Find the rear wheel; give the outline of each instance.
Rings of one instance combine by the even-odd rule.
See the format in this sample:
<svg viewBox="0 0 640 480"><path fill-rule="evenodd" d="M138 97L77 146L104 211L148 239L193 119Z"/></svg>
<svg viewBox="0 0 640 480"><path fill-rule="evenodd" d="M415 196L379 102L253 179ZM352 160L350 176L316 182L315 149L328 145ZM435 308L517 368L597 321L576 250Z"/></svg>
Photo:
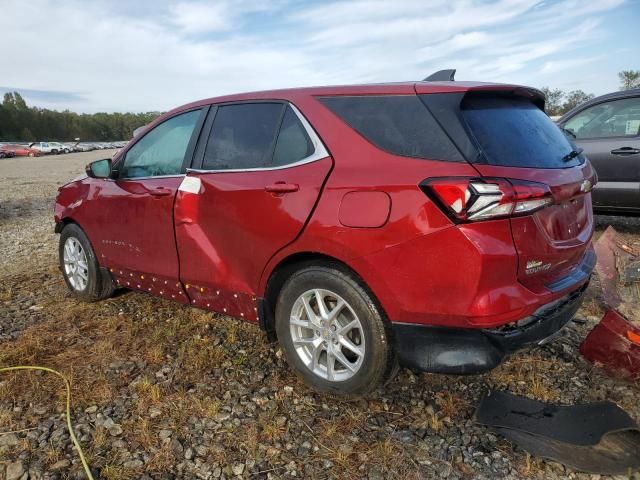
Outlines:
<svg viewBox="0 0 640 480"><path fill-rule="evenodd" d="M382 316L374 301L359 280L350 274L339 269L316 266L311 266L294 273L283 286L276 307L276 333L289 363L307 384L319 390L334 393L359 395L368 393L390 378L395 371L395 359L389 343Z"/></svg>
<svg viewBox="0 0 640 480"><path fill-rule="evenodd" d="M61 231L59 246L59 259L60 267L67 285L73 295L85 301L95 301L110 297L116 289L113 280L108 272L101 270L90 242L81 228L75 224L69 224Z"/></svg>

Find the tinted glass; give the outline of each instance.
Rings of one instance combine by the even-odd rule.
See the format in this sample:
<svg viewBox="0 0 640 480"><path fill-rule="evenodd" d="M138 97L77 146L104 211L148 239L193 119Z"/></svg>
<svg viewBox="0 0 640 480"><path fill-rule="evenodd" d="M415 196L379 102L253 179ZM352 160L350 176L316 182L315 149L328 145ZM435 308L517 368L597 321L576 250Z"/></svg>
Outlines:
<svg viewBox="0 0 640 480"><path fill-rule="evenodd" d="M640 97L616 100L592 106L575 115L564 124L564 128L574 134L578 139L593 138L635 136L640 135Z"/></svg>
<svg viewBox="0 0 640 480"><path fill-rule="evenodd" d="M288 106L280 128L273 156L272 166L281 166L297 162L309 156L313 153L313 146L302 124L293 110Z"/></svg>
<svg viewBox="0 0 640 480"><path fill-rule="evenodd" d="M427 109L417 96L390 96L328 97L319 98L321 102L370 142L381 149L396 155L429 159L463 161L461 155L433 118Z"/></svg>
<svg viewBox="0 0 640 480"><path fill-rule="evenodd" d="M226 105L218 108L208 142L205 151L203 168L213 170L263 168L269 166L272 158L275 138L279 127L283 108L283 104L269 103Z"/></svg>
<svg viewBox="0 0 640 480"><path fill-rule="evenodd" d="M195 110L173 117L157 126L150 131L127 152L124 163L120 169L119 177L126 178L172 175L180 174L188 145L200 114L200 110Z"/></svg>
<svg viewBox="0 0 640 480"><path fill-rule="evenodd" d="M543 168L563 168L576 165L585 160L581 155L565 162L564 157L576 148L546 114L528 100L515 98L479 95L465 98L462 107L462 114L472 133L482 150L486 162L492 165Z"/></svg>

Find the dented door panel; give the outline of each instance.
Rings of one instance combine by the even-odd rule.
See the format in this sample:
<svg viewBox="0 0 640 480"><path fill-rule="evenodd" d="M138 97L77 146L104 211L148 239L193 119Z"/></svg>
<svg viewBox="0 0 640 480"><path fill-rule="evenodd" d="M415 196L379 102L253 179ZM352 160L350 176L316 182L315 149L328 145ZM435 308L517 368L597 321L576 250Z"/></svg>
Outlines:
<svg viewBox="0 0 640 480"><path fill-rule="evenodd" d="M302 230L315 204L324 181L332 165L331 157L327 157L310 163L282 169L253 171L204 173L189 172L185 180L188 185L177 192L175 212L175 226L180 268L180 279L184 284L192 304L253 321L257 320L255 293L264 267L275 253L294 240ZM298 186L297 190L284 192L270 191L266 188L279 183Z"/></svg>

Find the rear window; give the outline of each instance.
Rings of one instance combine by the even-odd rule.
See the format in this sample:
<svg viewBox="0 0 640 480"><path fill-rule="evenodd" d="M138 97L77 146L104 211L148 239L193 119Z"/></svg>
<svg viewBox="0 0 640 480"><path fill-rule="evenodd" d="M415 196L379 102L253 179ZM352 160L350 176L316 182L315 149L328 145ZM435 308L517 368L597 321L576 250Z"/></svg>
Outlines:
<svg viewBox="0 0 640 480"><path fill-rule="evenodd" d="M543 111L527 100L518 98L482 95L466 96L462 103L462 115L481 149L484 162L492 165L535 168L564 168L578 165L584 161L584 157L580 155L568 161L563 160L568 154L577 148Z"/></svg>
<svg viewBox="0 0 640 480"><path fill-rule="evenodd" d="M416 95L400 96L348 96L322 97L318 100L371 143L377 147L390 153L401 156L439 160L464 161L460 153L442 130L424 105Z"/></svg>

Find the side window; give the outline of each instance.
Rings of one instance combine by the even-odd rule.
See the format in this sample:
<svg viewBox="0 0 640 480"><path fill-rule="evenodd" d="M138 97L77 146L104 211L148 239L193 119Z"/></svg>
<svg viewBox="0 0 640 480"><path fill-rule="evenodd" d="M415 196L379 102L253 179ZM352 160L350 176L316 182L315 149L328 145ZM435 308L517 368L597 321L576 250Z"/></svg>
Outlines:
<svg viewBox="0 0 640 480"><path fill-rule="evenodd" d="M131 178L170 175L180 175L187 148L201 112L200 110L194 110L171 118L158 125L150 131L133 146L127 153L119 174L119 178Z"/></svg>
<svg viewBox="0 0 640 480"><path fill-rule="evenodd" d="M280 103L247 103L245 104L225 105L218 108L204 154L203 169L216 170L262 168L270 166L273 153L275 139L281 121L284 105Z"/></svg>
<svg viewBox="0 0 640 480"><path fill-rule="evenodd" d="M304 159L312 154L314 150L313 145L304 127L296 114L291 107L287 107L280 129L273 156L272 166L282 166L294 163Z"/></svg>
<svg viewBox="0 0 640 480"><path fill-rule="evenodd" d="M573 117L564 124L564 128L574 134L578 139L633 136L638 136L640 132L640 97L616 100L592 106L584 110Z"/></svg>
<svg viewBox="0 0 640 480"><path fill-rule="evenodd" d="M319 97L319 101L372 144L381 149L394 155L437 160L465 161L417 95L388 95L386 96L345 96Z"/></svg>

